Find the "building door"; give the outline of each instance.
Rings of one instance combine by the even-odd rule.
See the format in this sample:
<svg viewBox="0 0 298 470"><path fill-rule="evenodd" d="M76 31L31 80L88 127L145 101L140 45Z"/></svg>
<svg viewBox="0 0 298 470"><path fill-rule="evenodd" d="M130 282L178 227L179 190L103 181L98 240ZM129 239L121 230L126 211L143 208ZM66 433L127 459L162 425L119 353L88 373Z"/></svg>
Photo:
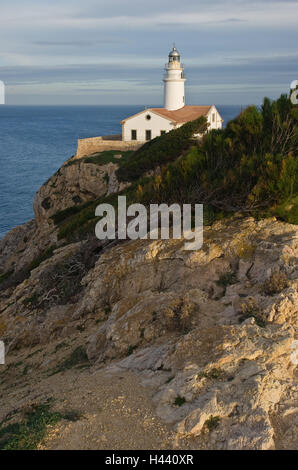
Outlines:
<svg viewBox="0 0 298 470"><path fill-rule="evenodd" d="M151 130L146 130L146 141L152 140L151 139Z"/></svg>
<svg viewBox="0 0 298 470"><path fill-rule="evenodd" d="M131 130L131 140L137 140L137 131L135 130Z"/></svg>

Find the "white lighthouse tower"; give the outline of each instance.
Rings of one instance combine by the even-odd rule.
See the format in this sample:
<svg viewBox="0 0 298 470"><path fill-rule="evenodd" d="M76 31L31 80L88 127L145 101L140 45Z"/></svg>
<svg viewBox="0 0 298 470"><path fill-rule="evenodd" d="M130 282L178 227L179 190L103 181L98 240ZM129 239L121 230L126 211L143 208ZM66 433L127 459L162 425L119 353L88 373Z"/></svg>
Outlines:
<svg viewBox="0 0 298 470"><path fill-rule="evenodd" d="M186 80L184 76L184 68L180 61L180 55L174 44L172 51L169 54L169 60L165 67L166 72L163 79L164 83L164 108L168 110L176 110L181 108L185 106L185 95L184 84Z"/></svg>
<svg viewBox="0 0 298 470"><path fill-rule="evenodd" d="M174 44L170 53L168 62L165 66L165 73L163 78L164 86L164 106L159 108L147 108L140 112L121 121L122 129L121 142L123 142L123 146L118 144L117 148L132 149L138 148L143 143L159 137L166 133L178 128L187 122L193 121L203 116L206 118L208 125L208 130L217 129L221 129L223 121L219 113L214 105L185 105L185 86L184 67L180 61L180 55ZM116 143L109 143L109 148L115 148ZM195 134L196 138L201 138L201 134ZM131 147L127 146L128 142L131 142Z"/></svg>

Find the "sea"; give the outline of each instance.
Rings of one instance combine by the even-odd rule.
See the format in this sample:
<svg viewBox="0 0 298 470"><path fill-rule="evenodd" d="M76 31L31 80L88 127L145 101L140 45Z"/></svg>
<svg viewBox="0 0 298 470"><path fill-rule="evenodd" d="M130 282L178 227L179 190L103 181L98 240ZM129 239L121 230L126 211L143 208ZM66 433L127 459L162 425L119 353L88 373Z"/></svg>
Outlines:
<svg viewBox="0 0 298 470"><path fill-rule="evenodd" d="M0 105L0 239L12 228L24 223L33 217L33 201L34 195L41 185L69 158L76 153L77 139L102 135L117 134L121 132L120 120L141 111L145 107L136 105L124 106L16 106ZM241 110L241 106L225 105L216 105L226 124L231 119L238 115Z"/></svg>

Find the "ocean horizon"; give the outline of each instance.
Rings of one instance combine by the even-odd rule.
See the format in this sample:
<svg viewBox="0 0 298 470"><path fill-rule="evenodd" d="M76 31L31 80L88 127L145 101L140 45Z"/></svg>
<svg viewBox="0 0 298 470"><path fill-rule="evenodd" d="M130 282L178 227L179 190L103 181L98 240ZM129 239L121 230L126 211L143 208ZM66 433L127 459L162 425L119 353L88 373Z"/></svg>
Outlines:
<svg viewBox="0 0 298 470"><path fill-rule="evenodd" d="M68 159L76 153L77 139L112 134L117 134L121 132L120 121L126 117L143 110L145 106L139 105L45 105L26 106L22 105L1 105L0 110L0 164L1 168L0 177L0 239L12 228L24 223L34 217L33 208L33 199L36 192L45 181ZM245 106L235 105L216 105L224 120L224 126L230 120L237 116ZM157 105L146 106L153 107Z"/></svg>

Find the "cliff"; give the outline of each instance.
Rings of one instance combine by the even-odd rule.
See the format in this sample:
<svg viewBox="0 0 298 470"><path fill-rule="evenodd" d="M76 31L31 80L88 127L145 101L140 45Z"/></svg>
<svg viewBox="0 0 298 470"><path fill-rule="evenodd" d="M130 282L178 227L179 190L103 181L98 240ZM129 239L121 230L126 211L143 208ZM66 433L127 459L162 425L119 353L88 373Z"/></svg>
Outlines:
<svg viewBox="0 0 298 470"><path fill-rule="evenodd" d="M298 291L298 227L289 222L297 218L296 141L275 158L275 154L261 158L255 149L265 145L258 133L255 143L249 132L256 111L250 110L227 130L208 135L196 148L191 139L196 122L151 142L135 153L111 151L67 161L38 191L34 200L35 219L10 231L0 242L0 337L6 344L6 364L0 367L0 449L40 448L45 449L291 449L297 448L297 390L296 386ZM100 201L113 202L121 190L136 202L180 201L207 200L203 247L196 251L184 251L184 240L99 241L94 237L95 207ZM247 144L247 149L239 150L239 134ZM226 152L224 160L217 159L222 148ZM227 213L227 204L234 207Z"/></svg>
<svg viewBox="0 0 298 470"><path fill-rule="evenodd" d="M36 402L43 403L54 399L55 409L62 411L70 407L80 414L75 422L61 421L48 435L41 448L116 448L251 449L295 448L295 401L293 348L297 323L297 265L298 227L271 219L235 218L206 227L203 249L198 252L183 251L183 240L125 242L110 248L98 249L86 241L71 243L56 249L51 257L32 270L30 276L13 289L9 288L1 293L0 308L1 335L7 346L7 363L0 376L2 390L0 419L21 419L23 411ZM147 424L148 432L145 439L140 428ZM115 380L120 382L119 388L115 389Z"/></svg>
<svg viewBox="0 0 298 470"><path fill-rule="evenodd" d="M10 273L10 278L16 273L24 270L24 275L43 258L47 249L59 246L65 242L58 240L58 229L53 220L53 216L61 211L93 201L97 198L119 191L126 187L128 183L119 183L116 176L117 164L122 155L119 151L112 154L107 153L106 158L99 158L99 154L92 155L87 158L68 160L36 193L33 204L35 218L27 223L12 230L0 241L0 273Z"/></svg>

